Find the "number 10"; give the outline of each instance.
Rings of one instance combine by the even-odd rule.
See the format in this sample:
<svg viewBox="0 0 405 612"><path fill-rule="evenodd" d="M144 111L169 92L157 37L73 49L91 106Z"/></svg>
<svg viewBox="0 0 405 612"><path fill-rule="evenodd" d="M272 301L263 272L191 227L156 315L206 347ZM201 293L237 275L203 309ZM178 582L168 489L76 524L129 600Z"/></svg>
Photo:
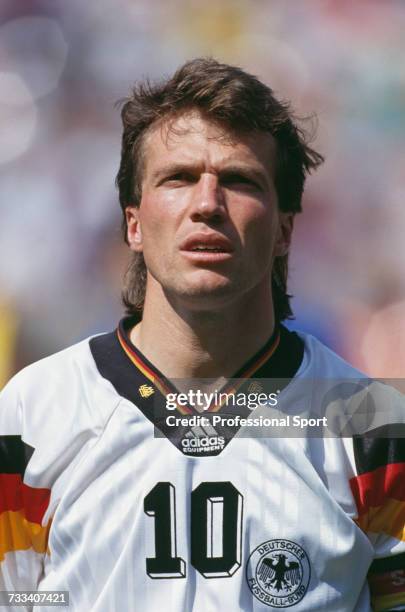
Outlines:
<svg viewBox="0 0 405 612"><path fill-rule="evenodd" d="M191 541L191 565L207 578L230 577L237 571L241 564L241 554L243 498L236 488L229 482L203 482L191 493L191 515L190 519ZM176 495L175 488L170 482L158 482L144 499L144 512L155 519L155 557L146 559L146 572L152 578L184 578L186 574L185 561L177 555L176 512Z"/></svg>

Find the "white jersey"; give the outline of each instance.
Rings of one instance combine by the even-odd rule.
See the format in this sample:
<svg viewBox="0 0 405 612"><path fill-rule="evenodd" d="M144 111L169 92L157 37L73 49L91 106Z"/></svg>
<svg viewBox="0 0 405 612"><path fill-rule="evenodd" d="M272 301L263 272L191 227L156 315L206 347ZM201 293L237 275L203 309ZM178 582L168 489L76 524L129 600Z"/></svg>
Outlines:
<svg viewBox="0 0 405 612"><path fill-rule="evenodd" d="M11 380L0 397L0 590L68 590L72 612L155 612L164 608L165 612L263 612L290 607L295 611L358 611L404 609L405 603L405 449L402 439L371 437L246 435L245 417L270 414L270 405L251 410L241 408L232 426L189 426L181 420L198 414L184 403L169 411L164 397L176 390L131 343L127 332L132 322L124 320L116 332L94 337L26 368ZM294 334L282 328L236 376L242 387L264 379L277 379L279 405L292 416L302 398L301 380L358 379L360 374L311 336ZM222 406L213 404L205 414L221 415ZM347 396L342 386L342 407Z"/></svg>

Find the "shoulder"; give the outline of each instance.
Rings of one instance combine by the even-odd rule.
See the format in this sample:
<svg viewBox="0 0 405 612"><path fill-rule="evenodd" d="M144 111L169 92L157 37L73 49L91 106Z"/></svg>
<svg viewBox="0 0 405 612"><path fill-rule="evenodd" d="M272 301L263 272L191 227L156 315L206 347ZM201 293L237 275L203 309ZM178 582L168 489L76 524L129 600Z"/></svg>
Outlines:
<svg viewBox="0 0 405 612"><path fill-rule="evenodd" d="M10 380L3 390L1 396L9 398L13 397L21 401L28 399L34 399L40 396L45 399L51 393L72 392L72 383L84 385L96 375L96 369L92 357L88 338L76 344L31 364L20 371Z"/></svg>
<svg viewBox="0 0 405 612"><path fill-rule="evenodd" d="M366 375L346 361L314 336L310 334L298 331L297 334L304 343L304 357L298 374L305 376L312 376L344 378L358 378L365 379Z"/></svg>
<svg viewBox="0 0 405 612"><path fill-rule="evenodd" d="M52 492L52 501L47 510L49 517L55 509L58 500L76 467L101 438L111 416L122 399L108 381L100 375L91 351L90 338L26 367L11 380L0 395L0 469L5 466L9 472L22 474L24 483L35 490L39 488Z"/></svg>
<svg viewBox="0 0 405 612"><path fill-rule="evenodd" d="M37 361L25 367L16 374L7 384L3 392L10 390L22 393L28 389L34 390L35 388L40 386L44 389L44 381L49 380L56 382L62 378L62 374L71 372L76 365L85 366L90 355L89 350L89 338L79 342L60 351Z"/></svg>
<svg viewBox="0 0 405 612"><path fill-rule="evenodd" d="M300 336L304 343L304 357L300 368L297 374L297 378L308 379L324 393L324 400L329 399L324 405L340 400L340 407L343 411L346 419L357 413L359 417L359 427L351 433L358 434L378 430L378 434L374 438L389 438L397 435L399 425L405 424L405 397L397 387L396 383L401 381L389 380L385 381L371 378L347 362L313 336L299 332ZM347 430L343 435L349 435Z"/></svg>
<svg viewBox="0 0 405 612"><path fill-rule="evenodd" d="M28 366L13 377L0 394L0 432L6 434L20 433L22 429L28 438L35 437L45 430L67 429L71 427L75 430L88 426L101 427L111 409L112 404L117 403L116 393L106 380L101 377L91 351L90 345L91 337Z"/></svg>

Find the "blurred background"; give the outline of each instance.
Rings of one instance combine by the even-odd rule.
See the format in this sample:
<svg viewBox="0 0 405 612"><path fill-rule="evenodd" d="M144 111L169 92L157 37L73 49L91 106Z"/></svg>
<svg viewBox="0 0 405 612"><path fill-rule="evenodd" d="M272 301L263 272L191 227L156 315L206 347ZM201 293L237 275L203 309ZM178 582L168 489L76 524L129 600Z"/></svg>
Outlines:
<svg viewBox="0 0 405 612"><path fill-rule="evenodd" d="M318 114L318 129L314 146L326 156L326 164L307 182L303 213L297 219L291 263L290 287L296 319L290 325L316 334L344 357L369 374L382 377L405 377L405 56L405 3L400 0L312 0L288 3L283 0L102 0L95 2L52 0L1 0L0 13L0 387L18 368L92 334L113 329L122 313L120 287L127 256L120 232L121 217L114 181L119 161L121 126L115 101L127 94L134 80L147 75L158 80L192 57L206 55L243 67L269 84L282 99L291 99L298 115Z"/></svg>

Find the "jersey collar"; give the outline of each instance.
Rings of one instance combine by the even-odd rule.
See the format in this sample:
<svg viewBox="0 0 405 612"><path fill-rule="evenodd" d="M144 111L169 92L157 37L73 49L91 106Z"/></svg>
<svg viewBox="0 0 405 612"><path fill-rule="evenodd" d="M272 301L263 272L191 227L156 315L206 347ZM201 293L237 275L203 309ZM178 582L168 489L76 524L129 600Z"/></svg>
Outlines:
<svg viewBox="0 0 405 612"><path fill-rule="evenodd" d="M130 340L130 332L136 321L133 317L128 317L121 320L118 327L117 332L118 339L123 350L129 359L145 379L145 384L151 383L165 396L169 393L177 393L178 391L174 385L154 366ZM219 393L229 393L237 391L246 379L258 376L263 378L263 373L259 372L269 361L276 352L279 345L281 336L279 328L277 328L262 348L238 370L230 380L230 383L225 383L221 388ZM192 414L195 412L192 407L178 405L177 410L183 414ZM216 412L221 408L221 404L214 404L210 407L209 412Z"/></svg>
<svg viewBox="0 0 405 612"><path fill-rule="evenodd" d="M167 393L178 393L176 387L130 342L129 333L136 321L133 317L123 319L115 332L90 339L90 348L100 374L111 382L118 394L132 402L157 429L185 454L182 444L186 436L195 435L192 427L187 425L169 426L167 421L168 413L166 399ZM266 379L266 392L282 390L295 375L302 361L304 349L303 342L296 333L288 331L282 324L275 331L263 347L253 356L246 363L218 393L230 393L234 388L240 393L249 393L252 385L258 385L257 379ZM223 447L210 449L204 456L218 455L238 431L239 425L231 428L223 427L216 427L216 434L225 440ZM202 415L191 406L178 406L177 416L192 416ZM245 419L251 412L246 406L237 406L232 409L234 413ZM221 405L213 405L204 413L206 416L221 409Z"/></svg>

